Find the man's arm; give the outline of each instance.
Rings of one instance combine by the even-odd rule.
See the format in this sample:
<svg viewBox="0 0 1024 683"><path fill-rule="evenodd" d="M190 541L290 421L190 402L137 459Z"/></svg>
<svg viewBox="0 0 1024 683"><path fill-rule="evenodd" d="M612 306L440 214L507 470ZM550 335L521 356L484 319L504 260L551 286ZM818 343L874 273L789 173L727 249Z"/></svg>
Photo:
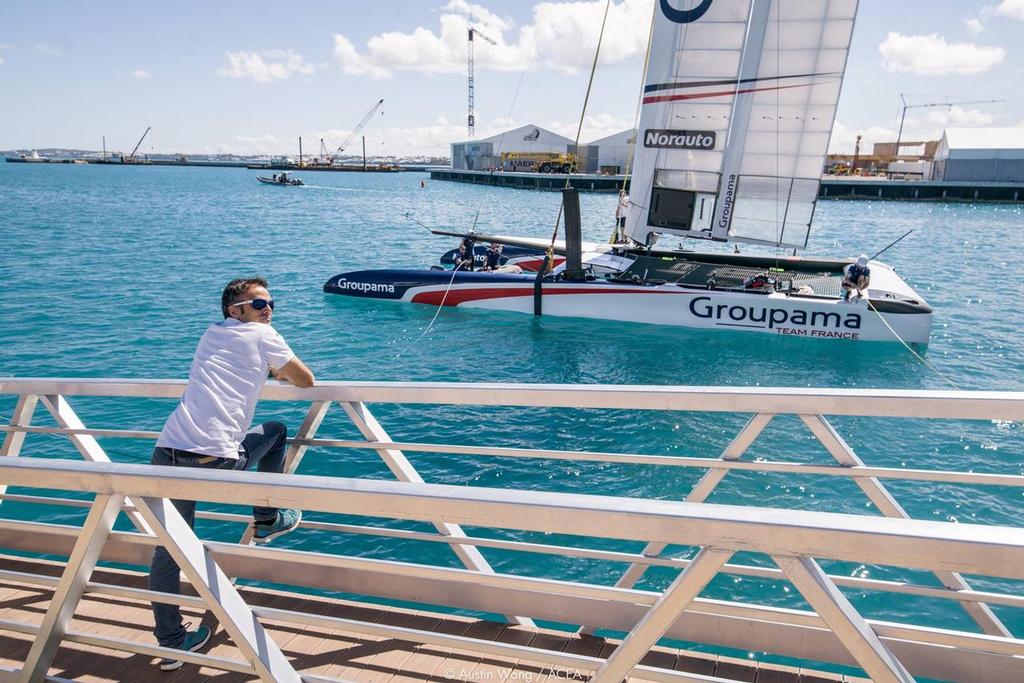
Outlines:
<svg viewBox="0 0 1024 683"><path fill-rule="evenodd" d="M314 385L315 379L313 373L298 357L294 357L281 368L273 372L274 377L279 380L286 381L298 387L306 388Z"/></svg>

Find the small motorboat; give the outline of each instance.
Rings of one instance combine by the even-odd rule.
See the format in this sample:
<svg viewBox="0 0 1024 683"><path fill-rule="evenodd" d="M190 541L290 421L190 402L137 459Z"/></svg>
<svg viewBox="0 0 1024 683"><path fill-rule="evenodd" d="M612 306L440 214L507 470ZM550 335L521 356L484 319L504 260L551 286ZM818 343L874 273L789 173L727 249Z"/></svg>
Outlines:
<svg viewBox="0 0 1024 683"><path fill-rule="evenodd" d="M292 178L288 172L283 172L278 174L274 174L271 178L260 176L255 177L259 182L272 185L293 186L301 186L305 184L300 178Z"/></svg>

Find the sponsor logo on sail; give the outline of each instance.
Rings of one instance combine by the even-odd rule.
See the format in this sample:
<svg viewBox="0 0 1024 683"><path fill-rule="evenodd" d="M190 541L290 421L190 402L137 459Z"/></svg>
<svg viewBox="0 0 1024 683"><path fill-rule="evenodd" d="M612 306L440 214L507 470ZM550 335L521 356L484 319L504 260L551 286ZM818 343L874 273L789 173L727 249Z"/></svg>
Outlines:
<svg viewBox="0 0 1024 683"><path fill-rule="evenodd" d="M839 330L861 330L862 316L857 313L819 311L807 311L799 309L787 309L762 305L714 304L712 298L707 296L693 297L689 304L689 310L697 318L713 321L717 324L739 327L757 327L771 329L786 327L809 327Z"/></svg>
<svg viewBox="0 0 1024 683"><path fill-rule="evenodd" d="M644 146L648 148L663 148L709 150L714 149L716 141L716 133L712 131L695 131L664 129L649 129L644 131Z"/></svg>
<svg viewBox="0 0 1024 683"><path fill-rule="evenodd" d="M672 7L668 0L660 0L660 6L663 13L669 20L675 23L691 23L701 18L707 11L711 7L713 0L702 0L697 6L687 10L683 10ZM689 3L692 0L684 0Z"/></svg>
<svg viewBox="0 0 1024 683"><path fill-rule="evenodd" d="M341 277L334 285L339 289L353 291L363 293L380 293L395 294L395 288L394 284L382 283L364 282L350 281Z"/></svg>
<svg viewBox="0 0 1024 683"><path fill-rule="evenodd" d="M728 179L725 192L723 199L721 216L719 223L719 228L728 228L730 221L735 197L736 183L736 174L731 174Z"/></svg>

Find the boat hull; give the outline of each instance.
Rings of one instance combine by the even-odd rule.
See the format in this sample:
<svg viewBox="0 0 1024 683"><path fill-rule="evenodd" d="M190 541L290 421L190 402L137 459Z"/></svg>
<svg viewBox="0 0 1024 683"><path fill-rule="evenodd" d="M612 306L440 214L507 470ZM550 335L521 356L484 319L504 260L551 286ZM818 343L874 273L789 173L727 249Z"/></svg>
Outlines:
<svg viewBox="0 0 1024 683"><path fill-rule="evenodd" d="M811 338L927 344L933 316L930 309L862 299L848 304L834 298L691 288L668 284L650 286L604 280L575 282L544 280L542 286L542 314L714 330L726 330ZM344 273L333 277L324 286L325 292L357 297L466 308L534 313L535 276L531 274L466 273L436 270L373 270Z"/></svg>

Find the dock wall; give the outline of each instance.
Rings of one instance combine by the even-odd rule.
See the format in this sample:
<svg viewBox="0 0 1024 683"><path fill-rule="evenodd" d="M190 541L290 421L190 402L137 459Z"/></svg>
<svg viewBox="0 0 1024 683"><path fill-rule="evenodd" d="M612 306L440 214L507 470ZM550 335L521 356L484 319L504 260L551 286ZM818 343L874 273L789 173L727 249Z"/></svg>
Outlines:
<svg viewBox="0 0 1024 683"><path fill-rule="evenodd" d="M1013 202L1024 203L1024 183L995 183L936 181L916 181L877 179L862 180L822 178L818 197L825 199L856 199L926 201ZM573 175L439 169L430 169L431 179L526 189L559 190L565 187L567 176L571 186L581 191L616 192L625 185L628 191L629 179L621 175L608 176L577 174Z"/></svg>

